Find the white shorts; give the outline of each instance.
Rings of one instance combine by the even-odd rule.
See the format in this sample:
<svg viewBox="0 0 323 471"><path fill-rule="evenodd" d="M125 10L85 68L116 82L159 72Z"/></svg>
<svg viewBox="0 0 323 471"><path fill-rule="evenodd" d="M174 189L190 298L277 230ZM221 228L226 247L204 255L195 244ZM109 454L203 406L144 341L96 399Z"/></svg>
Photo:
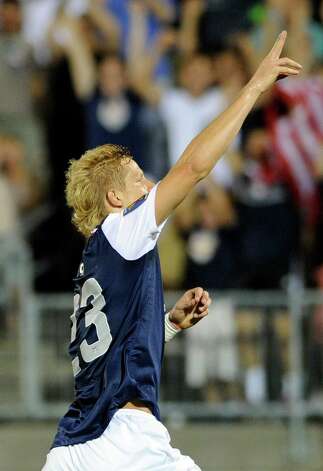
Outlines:
<svg viewBox="0 0 323 471"><path fill-rule="evenodd" d="M202 471L190 457L181 455L180 451L171 447L169 434L167 430L153 415L139 410L129 409L121 409L116 412L104 433L98 438L82 444L54 448L48 453L46 463L42 471Z"/></svg>

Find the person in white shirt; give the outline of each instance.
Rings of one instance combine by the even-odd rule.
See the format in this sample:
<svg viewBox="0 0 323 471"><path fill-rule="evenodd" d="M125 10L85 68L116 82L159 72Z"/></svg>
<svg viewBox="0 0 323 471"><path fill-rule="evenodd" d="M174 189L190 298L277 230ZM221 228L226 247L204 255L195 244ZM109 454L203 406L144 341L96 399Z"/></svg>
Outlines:
<svg viewBox="0 0 323 471"><path fill-rule="evenodd" d="M174 165L191 140L217 116L229 105L229 100L221 87L214 86L214 77L212 59L201 52L183 57L179 68L178 79L178 86L159 87L153 80L153 67L148 67L151 73L147 73L147 67L132 69L133 84L137 92L151 105L157 107L165 127L167 136L169 161L170 167ZM218 182L226 184L230 170L228 162L222 159L212 173L212 177ZM236 149L239 139L237 137L228 151Z"/></svg>

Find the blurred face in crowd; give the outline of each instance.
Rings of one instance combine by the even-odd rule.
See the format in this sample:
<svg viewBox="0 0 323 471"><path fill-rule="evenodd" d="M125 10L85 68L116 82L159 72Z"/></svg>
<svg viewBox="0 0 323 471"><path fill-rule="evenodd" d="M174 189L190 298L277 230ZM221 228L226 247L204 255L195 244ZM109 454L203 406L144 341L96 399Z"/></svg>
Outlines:
<svg viewBox="0 0 323 471"><path fill-rule="evenodd" d="M291 6L291 2L294 0L267 0L266 3L268 7L276 10L282 14L284 15L288 15L289 10Z"/></svg>
<svg viewBox="0 0 323 471"><path fill-rule="evenodd" d="M265 0L268 8L278 12L287 22L292 21L297 17L298 19L302 18L303 20L310 19L312 15L313 11L313 7L315 3L322 8L323 2L319 0L316 2L309 0Z"/></svg>
<svg viewBox="0 0 323 471"><path fill-rule="evenodd" d="M22 20L21 10L19 4L15 2L5 1L0 6L0 28L3 32L10 33L16 33L20 32L21 28Z"/></svg>
<svg viewBox="0 0 323 471"><path fill-rule="evenodd" d="M206 56L201 55L197 55L187 59L181 66L179 75L180 85L188 91L192 96L197 97L204 93L212 84L213 77L212 76L212 64L210 59Z"/></svg>
<svg viewBox="0 0 323 471"><path fill-rule="evenodd" d="M211 194L206 193L205 195L199 197L197 202L200 219L200 223L203 228L211 230L232 225L235 221L235 212L230 198L224 189L214 185Z"/></svg>
<svg viewBox="0 0 323 471"><path fill-rule="evenodd" d="M265 129L261 128L254 130L250 132L247 138L246 145L246 153L248 157L254 160L260 161L267 157L270 143L268 133Z"/></svg>
<svg viewBox="0 0 323 471"><path fill-rule="evenodd" d="M229 82L233 80L241 86L246 82L248 78L248 74L245 68L245 65L242 60L239 56L237 52L228 49L219 53L215 56L213 64L214 76L216 83L224 86Z"/></svg>
<svg viewBox="0 0 323 471"><path fill-rule="evenodd" d="M12 138L8 138L0 135L0 167L1 171L5 173L9 170L15 168L18 163L22 162L24 157L24 153L22 145L19 142Z"/></svg>
<svg viewBox="0 0 323 471"><path fill-rule="evenodd" d="M116 57L108 57L104 59L99 68L99 83L101 92L104 96L114 98L112 97L117 97L123 94L125 90L127 85L126 80L126 76L124 64Z"/></svg>

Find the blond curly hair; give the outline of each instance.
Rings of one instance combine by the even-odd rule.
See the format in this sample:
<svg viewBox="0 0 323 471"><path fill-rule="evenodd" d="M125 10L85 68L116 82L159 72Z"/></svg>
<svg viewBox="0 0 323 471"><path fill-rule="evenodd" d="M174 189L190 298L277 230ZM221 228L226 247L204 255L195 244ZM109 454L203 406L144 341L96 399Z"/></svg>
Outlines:
<svg viewBox="0 0 323 471"><path fill-rule="evenodd" d="M110 144L106 144L96 148L89 150L83 154L79 160L71 160L66 175L66 186L65 193L68 206L72 208L73 212L72 221L78 231L88 238L95 227L107 216L108 212L105 203L105 197L108 190L112 188L124 189L124 164L131 160L131 156L128 149L122 146Z"/></svg>

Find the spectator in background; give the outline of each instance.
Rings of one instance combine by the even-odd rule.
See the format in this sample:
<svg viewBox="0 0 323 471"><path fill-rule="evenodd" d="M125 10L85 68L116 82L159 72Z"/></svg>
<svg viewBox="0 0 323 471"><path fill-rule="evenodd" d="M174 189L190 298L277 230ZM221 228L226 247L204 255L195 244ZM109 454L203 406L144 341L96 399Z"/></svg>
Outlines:
<svg viewBox="0 0 323 471"><path fill-rule="evenodd" d="M185 56L187 55L191 55L200 49L200 38L199 29L201 16L205 8L205 0L185 0L181 3L180 16L180 21L178 30L177 47L180 51L181 55Z"/></svg>
<svg viewBox="0 0 323 471"><path fill-rule="evenodd" d="M198 281L208 287L208 289L221 290L232 289L236 287L239 279L239 236L237 228L235 211L229 196L224 190L216 186L211 179L198 187L193 204L189 209L185 201L176 212L174 223L181 236L186 240L186 275L183 288ZM196 216L189 219L183 213L189 211Z"/></svg>
<svg viewBox="0 0 323 471"><path fill-rule="evenodd" d="M232 43L226 44L221 44L213 56L213 73L214 81L217 86L222 92L228 103L232 102L237 96L240 91L250 78L250 74L249 65L245 58L243 53L240 49L239 44L232 41ZM234 182L235 173L240 171L240 159L239 154L241 143L241 137L244 131L245 127L243 127L239 136L224 160L221 161L217 168L215 168L212 174L215 181L226 188L231 189Z"/></svg>
<svg viewBox="0 0 323 471"><path fill-rule="evenodd" d="M160 38L155 52L151 57L139 53L136 62L136 67L131 67L132 84L136 90L150 106L154 106L158 111L166 129L168 145L168 153L171 167L175 163L192 138L208 125L214 116L221 113L228 104L228 100L221 88L213 86L213 72L211 59L203 54L195 53L191 56L180 57L180 63L178 76L179 80L179 87L161 87L154 81L152 72L156 61L167 50L176 43L177 36L167 30ZM226 179L228 164L223 158L214 169L213 176L221 182L223 174Z"/></svg>
<svg viewBox="0 0 323 471"><path fill-rule="evenodd" d="M98 88L96 88L96 82L93 82L90 90L80 98L84 99L87 130L87 147L92 148L107 143L107 142L127 146L134 156L139 166L146 169L144 158L144 150L143 129L141 121L141 117L143 112L142 105L138 99L128 90L127 85L126 65L118 55L110 55L104 57L99 65Z"/></svg>
<svg viewBox="0 0 323 471"><path fill-rule="evenodd" d="M68 8L68 4L58 9L55 20L49 30L49 43L51 50L52 60L49 72L49 78L48 94L49 104L47 116L47 127L50 158L53 172L53 183L52 188L55 201L59 197L64 200L64 176L69 160L82 154L87 146L85 135L86 130L83 113L83 107L78 98L83 95L83 83L95 82L94 71L92 65L94 56L108 50L114 50L118 48L119 33L118 26L109 12L105 10L100 0L94 0L88 5L83 5L84 10L76 10ZM80 17L79 13L83 13Z"/></svg>
<svg viewBox="0 0 323 471"><path fill-rule="evenodd" d="M281 285L282 277L289 272L291 262L297 251L299 229L297 213L291 197L290 191L282 178L281 170L273 152L268 131L258 124L255 128L249 131L245 138L244 151L244 160L241 175L237 177L232 190L235 198L240 231L240 247L242 275L241 286L245 288L256 289L278 289Z"/></svg>
<svg viewBox="0 0 323 471"><path fill-rule="evenodd" d="M54 24L49 27L47 42L50 52L51 61L47 68L46 83L46 108L44 114L47 138L49 161L51 172L51 181L48 205L45 218L33 232L30 239L37 268L35 286L37 290L48 292L53 291L69 291L71 287L71 279L74 275L77 264L77 258L83 247L83 242L78 234L71 228L69 212L65 202L64 191L65 173L68 162L72 157L76 158L84 152L85 148L84 136L85 130L82 108L74 92L70 71L69 64L65 56L65 52L61 44L68 32L64 27L64 22L59 20L65 18L63 6L56 5L54 17ZM74 20L81 28L79 17L75 16ZM75 42L72 47L78 49L79 43ZM67 260L66 253L70 253ZM80 40L85 41L81 35Z"/></svg>
<svg viewBox="0 0 323 471"><path fill-rule="evenodd" d="M1 204L0 232L1 236L5 235L12 237L21 230L20 223L20 216L33 208L39 201L39 189L35 183L33 176L30 174L26 165L26 158L23 146L16 138L8 136L0 135L0 182Z"/></svg>
<svg viewBox="0 0 323 471"><path fill-rule="evenodd" d="M0 91L1 95L0 104L0 133L14 136L20 140L25 149L25 164L29 172L37 181L38 187L44 190L48 177L48 170L46 164L42 129L34 111L33 82L35 69L32 59L32 52L30 47L22 37L22 16L20 4L17 0L3 0L0 6Z"/></svg>
<svg viewBox="0 0 323 471"><path fill-rule="evenodd" d="M71 228L69 214L65 204L63 185L67 162L72 158L77 158L88 148L108 142L113 142L129 146L146 172L159 177L162 169L156 167L154 157L153 168L145 166L145 152L150 152L151 143L150 138L153 133L154 138L163 142L160 131L149 133L155 124L150 119L145 129L141 122L147 123L148 119L140 102L127 88L126 66L115 51L118 43L118 28L108 28L109 24L113 25L113 19L100 0L94 0L81 17L61 7L49 32L49 39L53 56L53 60L49 74L49 102L47 120L48 138L53 175L51 196L53 204L51 213L33 237L36 259L44 269L37 281L37 288L43 290L69 290L71 280L75 271L79 252L83 245L82 238ZM70 254L68 266L64 254L67 249ZM96 58L104 53L97 68Z"/></svg>
<svg viewBox="0 0 323 471"><path fill-rule="evenodd" d="M144 9L134 9L132 16L132 43L137 46L133 48L130 63L130 68L132 83L136 90L146 101L150 105L156 107L164 123L167 134L170 165L173 165L190 140L204 127L210 122L213 116L220 113L231 101L246 82L249 77L248 65L242 53L236 47L224 47L215 58L213 62L209 56L198 51L199 42L197 25L205 3L199 0L189 0L182 5L182 22L178 32L169 29L163 30L150 54L146 47L138 25L143 22L144 14ZM154 78L154 70L160 58L166 55L168 51L173 51L175 60L179 64L177 78L178 86L161 86ZM216 182L229 187L232 182L232 173L227 159L222 159L215 168L213 174ZM238 147L239 137L229 153Z"/></svg>
<svg viewBox="0 0 323 471"><path fill-rule="evenodd" d="M246 84L250 77L250 73L248 61L246 59L242 50L241 50L237 41L233 41L228 44L221 44L213 56L213 70L215 83L222 89L227 98L228 102L233 101L243 86Z"/></svg>
<svg viewBox="0 0 323 471"><path fill-rule="evenodd" d="M120 26L117 20L110 10L105 4L105 0L70 0L66 5L64 9L60 8L59 13L69 16L79 18L82 33L92 52L95 55L113 51L119 51L121 35ZM82 8L76 8L77 2L79 2Z"/></svg>
<svg viewBox="0 0 323 471"><path fill-rule="evenodd" d="M84 28L84 34L88 35L93 47L100 49L108 44L110 49L117 49L119 46L119 24L106 6L104 0L29 0L26 2L22 2L22 6L24 15L24 35L26 39L33 47L35 56L39 62L46 65L51 59L50 49L48 46L48 31L59 13L63 11L68 15L78 17L82 21Z"/></svg>
<svg viewBox="0 0 323 471"><path fill-rule="evenodd" d="M186 332L185 353L185 377L187 385L195 392L194 396L199 399L210 402L222 402L237 399L239 375L239 361L236 337L236 331L235 310L232 300L224 297L218 297L211 309L211 320L202 327L198 326L194 334L190 332Z"/></svg>
<svg viewBox="0 0 323 471"><path fill-rule="evenodd" d="M160 114L166 127L168 138L170 165L173 166L194 135L197 135L204 127L208 125L212 118L221 112L225 107L227 103L226 99L221 90L213 87L212 64L210 58L201 54L196 54L190 57L186 57L181 63L179 73L179 88L170 88L166 90L160 90L159 96L148 96L149 88L145 88L145 94L148 100L156 100Z"/></svg>
<svg viewBox="0 0 323 471"><path fill-rule="evenodd" d="M39 186L28 170L24 145L14 137L0 134L0 200L1 204L0 213L0 278L1 294L5 302L1 304L1 337L17 338L18 324L17 311L14 307L13 300L18 301L19 284L23 276L28 276L28 267L21 265L28 260L29 251L26 243L28 228L27 219L31 211L39 202ZM27 283L34 281L28 278Z"/></svg>
<svg viewBox="0 0 323 471"><path fill-rule="evenodd" d="M84 109L78 98L79 90L74 89L74 74L79 74L86 82L88 69L83 67L84 50L92 61L94 56L109 48L116 49L118 40L118 29L100 0L94 0L87 5L83 1L83 6L77 2L68 2L57 9L56 18L49 31L49 43L51 48L52 58L48 75L48 87L46 116L47 136L52 173L50 201L51 205L47 213L46 219L33 234L31 240L38 269L38 276L36 280L36 288L45 291L69 291L71 287L71 280L74 275L78 262L79 254L83 247L83 240L73 229L70 224L70 215L65 203L64 190L65 173L68 161L72 158L77 158L86 150ZM70 254L67 262L66 258L66 252Z"/></svg>
<svg viewBox="0 0 323 471"><path fill-rule="evenodd" d="M72 81L75 93L83 105L86 130L86 148L96 147L107 142L127 146L132 153L140 166L147 172L154 176L156 165L157 155L148 155L150 139L154 139L154 133L159 136L158 124L154 125L154 116L148 113L146 108L139 98L129 89L128 82L127 65L117 53L105 54L97 66L92 53L82 35L79 26L74 19L65 15L61 20L67 33L65 37L65 41L61 43L71 68Z"/></svg>
<svg viewBox="0 0 323 471"><path fill-rule="evenodd" d="M295 59L301 61L305 71L310 71L315 61L322 60L323 54L323 28L318 22L313 20L313 13L312 2L309 0L266 0L262 14L257 20L258 25L253 30L251 37L254 50L253 59L255 66L259 58L269 46L270 42L277 32L283 29L287 29L289 33L289 40L286 55L292 54Z"/></svg>
<svg viewBox="0 0 323 471"><path fill-rule="evenodd" d="M204 0L204 11L201 16L199 29L200 39L200 46L203 51L212 52L221 44L228 41L227 40L238 31L244 30L249 27L248 14L249 9L256 3L258 3L257 0Z"/></svg>
<svg viewBox="0 0 323 471"><path fill-rule="evenodd" d="M160 239L160 254L164 280L167 287L173 289L181 289L193 282L202 281L208 289L225 290L236 288L240 279L239 230L233 203L228 192L214 183L213 179L209 178L206 182L200 185L197 190L184 200L167 226L165 235Z"/></svg>
<svg viewBox="0 0 323 471"><path fill-rule="evenodd" d="M60 0L29 0L21 2L21 5L23 13L23 31L24 37L28 43L32 46L35 59L39 63L44 65L48 64L50 57L47 40L48 30L50 25L54 19L58 8L60 4Z"/></svg>
<svg viewBox="0 0 323 471"><path fill-rule="evenodd" d="M153 48L165 24L171 24L175 19L175 0L105 0L108 7L118 20L121 27L121 52L128 63L136 52L137 43L136 36L140 34L147 53ZM154 69L155 78L160 81L168 81L171 72L169 60L164 56L160 56ZM137 31L134 37L134 28ZM142 13L137 16L136 12Z"/></svg>
<svg viewBox="0 0 323 471"><path fill-rule="evenodd" d="M319 148L323 138L323 83L319 76L318 60L321 54L323 28L318 22L314 22L312 18L312 2L308 0L267 0L254 19L257 25L252 31L249 37L239 37L241 47L249 64L250 70L254 70L260 56L266 50L278 31L282 29L289 29L289 41L286 47L286 55L291 55L303 64L302 77L298 80L283 80L278 82L271 92L265 95L259 104L265 118L264 124L270 135L271 146L280 169L281 175L289 187L302 218L302 254L308 253L311 249L310 245L311 233L316 222L318 211L318 194L315 181L315 166L317 161Z"/></svg>

